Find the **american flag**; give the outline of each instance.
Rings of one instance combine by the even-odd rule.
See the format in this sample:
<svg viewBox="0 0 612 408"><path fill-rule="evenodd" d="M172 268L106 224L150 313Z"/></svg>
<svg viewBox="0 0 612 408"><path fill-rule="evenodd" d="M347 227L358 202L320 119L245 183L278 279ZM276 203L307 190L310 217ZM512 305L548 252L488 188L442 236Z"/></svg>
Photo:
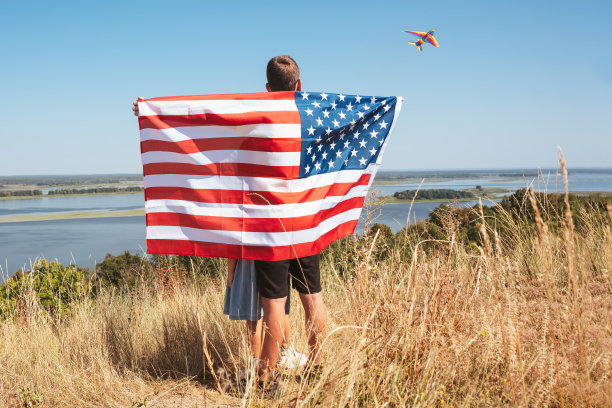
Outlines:
<svg viewBox="0 0 612 408"><path fill-rule="evenodd" d="M387 141L400 110L401 98L309 92L265 92L261 93L164 97L141 100L138 105L146 205L147 249L148 254L172 254L266 260L279 260L316 254L332 242L354 232L370 185L380 164Z"/></svg>

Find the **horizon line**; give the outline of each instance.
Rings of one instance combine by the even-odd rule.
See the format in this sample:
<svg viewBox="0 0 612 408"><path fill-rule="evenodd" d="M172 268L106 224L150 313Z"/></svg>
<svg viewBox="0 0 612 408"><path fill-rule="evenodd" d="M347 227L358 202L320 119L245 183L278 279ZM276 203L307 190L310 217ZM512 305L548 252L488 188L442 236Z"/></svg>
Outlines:
<svg viewBox="0 0 612 408"><path fill-rule="evenodd" d="M469 171L530 171L557 170L561 167L484 167L480 168L470 167L464 168L429 168L407 169L380 169L377 173L400 172L436 172ZM23 174L1 175L0 179L15 177L58 177L91 176L138 176L145 177L140 173L130 173L122 172L120 173L69 173L47 174ZM607 170L612 171L612 167L600 166L568 166L567 170Z"/></svg>

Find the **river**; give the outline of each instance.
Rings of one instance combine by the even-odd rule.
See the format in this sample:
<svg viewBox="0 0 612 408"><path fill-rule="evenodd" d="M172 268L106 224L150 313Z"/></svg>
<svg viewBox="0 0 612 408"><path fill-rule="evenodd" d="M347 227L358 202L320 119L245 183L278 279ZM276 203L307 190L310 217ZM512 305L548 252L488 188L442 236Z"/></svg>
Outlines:
<svg viewBox="0 0 612 408"><path fill-rule="evenodd" d="M31 262L43 256L50 260L56 258L64 264L72 263L91 268L103 260L107 252L116 255L126 250L138 253L145 253L145 216L131 216L126 217L90 218L4 223L0 224L0 281L20 268L29 268ZM85 211L124 211L144 208L144 198L142 194L59 197L47 197L13 200L0 200L0 218L24 215ZM536 190L553 192L563 190L562 180L549 175L547 182L515 179L505 179L501 177L450 179L422 184L421 189L446 188L460 190L480 185L484 188L494 187L515 190L533 183ZM569 183L571 191L612 191L612 174L608 172L594 173L581 173L570 175ZM394 232L406 225L410 204L388 204L383 207L380 216L374 221L389 225ZM429 212L441 203L414 203L410 217L411 221L425 219ZM373 189L380 195L389 195L402 190L418 188L417 184L374 185ZM363 231L363 219L357 227L358 232ZM474 205L473 201L459 205Z"/></svg>

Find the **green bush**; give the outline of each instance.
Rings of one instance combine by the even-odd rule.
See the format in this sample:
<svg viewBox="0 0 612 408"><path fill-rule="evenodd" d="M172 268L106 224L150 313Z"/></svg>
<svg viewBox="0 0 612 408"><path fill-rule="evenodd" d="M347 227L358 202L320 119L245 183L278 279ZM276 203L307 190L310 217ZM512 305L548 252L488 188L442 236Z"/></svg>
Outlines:
<svg viewBox="0 0 612 408"><path fill-rule="evenodd" d="M91 292L91 285L87 278L90 270L72 265L64 266L56 260L49 262L43 259L37 262L27 272L18 271L15 275L0 286L0 316L5 317L15 315L19 308L23 308L28 300L34 299L47 311L55 315L68 313L74 301L90 296Z"/></svg>
<svg viewBox="0 0 612 408"><path fill-rule="evenodd" d="M203 257L193 256L186 256L178 255L178 262L180 266L190 273L193 273L196 277L200 276L216 277L221 276L225 276L227 268L226 259L222 258Z"/></svg>
<svg viewBox="0 0 612 408"><path fill-rule="evenodd" d="M151 278L152 274L152 267L147 258L126 251L118 256L107 254L102 262L96 265L95 269L95 273L92 279L95 284L95 292L98 293L100 287L113 287L125 291L131 290L139 280L143 279L148 282Z"/></svg>
<svg viewBox="0 0 612 408"><path fill-rule="evenodd" d="M328 268L332 268L336 270L339 276L346 278L351 278L355 275L360 259L360 253L362 249L363 237L352 235L338 239L332 243L321 252L321 264Z"/></svg>
<svg viewBox="0 0 612 408"><path fill-rule="evenodd" d="M394 235L390 227L385 224L375 223L369 228L368 235L372 237L376 236L378 231L378 236L377 240L382 243L391 244L393 243Z"/></svg>
<svg viewBox="0 0 612 408"><path fill-rule="evenodd" d="M221 258L199 257L167 255L154 255L149 258L126 251L118 256L107 254L103 261L96 265L95 272L92 278L94 285L94 291L96 295L102 287L115 288L123 292L129 291L140 284L151 285L165 285L171 274L175 273L184 277L191 276L197 278L203 276L224 276L227 267L226 260Z"/></svg>
<svg viewBox="0 0 612 408"><path fill-rule="evenodd" d="M373 240L377 235L377 239L373 246L370 245L372 249L371 256L378 262L382 262L390 256L391 252L395 245L395 237L390 227L386 224L374 223L368 230L366 235Z"/></svg>

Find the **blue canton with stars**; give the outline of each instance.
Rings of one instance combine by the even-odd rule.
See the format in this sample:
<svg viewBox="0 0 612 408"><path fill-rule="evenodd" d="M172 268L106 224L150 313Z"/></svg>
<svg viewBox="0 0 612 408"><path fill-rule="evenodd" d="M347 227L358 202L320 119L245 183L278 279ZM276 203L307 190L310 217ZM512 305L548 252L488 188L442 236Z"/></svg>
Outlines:
<svg viewBox="0 0 612 408"><path fill-rule="evenodd" d="M349 169L365 169L370 163L375 162L388 135L393 122L397 97L381 97L305 92L296 92L295 97L301 120L301 139L300 178L331 172Z"/></svg>

